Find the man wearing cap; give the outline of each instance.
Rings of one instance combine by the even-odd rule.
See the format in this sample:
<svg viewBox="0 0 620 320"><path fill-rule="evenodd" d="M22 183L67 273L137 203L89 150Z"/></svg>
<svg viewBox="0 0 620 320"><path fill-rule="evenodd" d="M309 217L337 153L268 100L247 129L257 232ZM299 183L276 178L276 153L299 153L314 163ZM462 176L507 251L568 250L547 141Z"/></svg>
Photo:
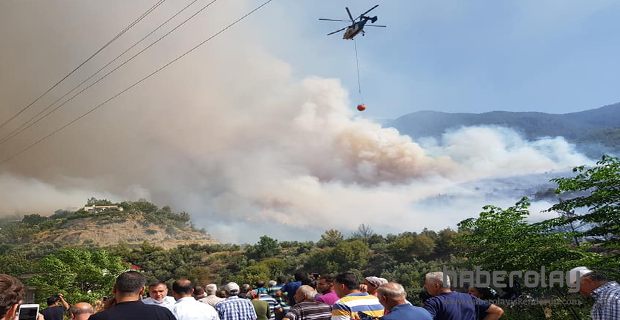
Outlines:
<svg viewBox="0 0 620 320"><path fill-rule="evenodd" d="M569 277L571 284L576 285L579 280L579 292L585 296L591 296L595 301L591 311L591 316L592 320L603 320L620 319L620 285L614 281L610 281L601 273L589 269L585 267L578 267L569 271Z"/></svg>
<svg viewBox="0 0 620 320"><path fill-rule="evenodd" d="M369 276L364 279L364 284L362 285L366 292L371 295L377 296L377 291L378 287L389 282L386 279L373 276Z"/></svg>
<svg viewBox="0 0 620 320"><path fill-rule="evenodd" d="M234 282L229 282L224 288L228 297L223 301L219 302L215 307L219 314L220 320L257 320L257 315L253 305L250 300L239 298L238 295L240 291L239 285Z"/></svg>
<svg viewBox="0 0 620 320"><path fill-rule="evenodd" d="M218 303L226 299L222 298L221 298L216 295L217 291L217 285L215 284L208 284L205 288L206 297L203 298L198 301L205 303L206 303L214 307Z"/></svg>

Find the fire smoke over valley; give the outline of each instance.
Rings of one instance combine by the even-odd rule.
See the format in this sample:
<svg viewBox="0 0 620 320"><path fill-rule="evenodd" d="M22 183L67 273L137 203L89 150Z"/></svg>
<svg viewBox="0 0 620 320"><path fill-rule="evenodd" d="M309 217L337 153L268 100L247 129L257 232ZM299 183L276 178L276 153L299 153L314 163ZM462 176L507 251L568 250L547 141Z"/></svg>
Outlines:
<svg viewBox="0 0 620 320"><path fill-rule="evenodd" d="M527 141L511 129L496 127L467 127L445 133L441 139L414 140L353 112L351 99L339 80L313 76L295 77L292 66L271 54L257 40L237 41L251 33L249 25L235 29L68 128L0 167L0 212L7 214L36 212L47 215L56 209L81 206L91 195L117 201L143 198L190 213L197 227L203 227L221 241L252 242L264 233L283 239L315 239L326 229L352 230L364 222L380 233L453 226L462 219L475 215L485 203L510 204L523 195L509 192L493 200L486 199L483 182L476 191L468 188L479 181L564 170L591 162L561 137ZM96 2L73 9L84 14L76 19L62 19L49 2L36 4L40 17L26 19L33 11L19 10L16 4L0 3L0 35L5 49L0 54L0 94L3 98L0 119L6 120L89 54L112 33L147 6L146 2L128 4L130 9L99 8L104 15L120 17L97 24L84 22L94 16ZM2 157L8 156L116 93L198 41L210 27L215 29L239 14L239 6L228 3L213 8L218 14L194 23L120 72L70 103L52 117L0 147ZM75 79L26 113L31 116L80 81ZM119 51L148 30L148 24L126 40L109 49ZM163 18L178 9L171 3L160 12ZM429 201L440 195L450 196L448 204ZM105 51L98 65L114 55ZM0 131L3 136L18 124L12 124ZM74 26L84 24L98 30L82 30ZM84 70L79 79L90 74Z"/></svg>

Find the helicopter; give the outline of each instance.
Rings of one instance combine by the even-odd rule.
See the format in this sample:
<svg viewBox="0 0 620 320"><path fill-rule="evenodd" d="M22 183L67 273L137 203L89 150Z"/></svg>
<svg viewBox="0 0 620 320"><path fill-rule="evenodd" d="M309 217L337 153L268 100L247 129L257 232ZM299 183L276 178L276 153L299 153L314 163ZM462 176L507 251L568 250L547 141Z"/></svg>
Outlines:
<svg viewBox="0 0 620 320"><path fill-rule="evenodd" d="M365 12L358 17L354 19L348 7L345 8L352 24L346 27L337 30L327 34L327 35L331 35L342 31L346 29L342 38L346 40L351 40L360 33L365 34L364 28L365 26L378 27L387 27L384 25L374 25L378 18L376 16L372 17L365 15L379 6L380 5L376 5L371 8ZM319 20L326 21L342 21L347 22L350 20L333 19L319 18ZM367 24L368 20L369 21L374 24Z"/></svg>

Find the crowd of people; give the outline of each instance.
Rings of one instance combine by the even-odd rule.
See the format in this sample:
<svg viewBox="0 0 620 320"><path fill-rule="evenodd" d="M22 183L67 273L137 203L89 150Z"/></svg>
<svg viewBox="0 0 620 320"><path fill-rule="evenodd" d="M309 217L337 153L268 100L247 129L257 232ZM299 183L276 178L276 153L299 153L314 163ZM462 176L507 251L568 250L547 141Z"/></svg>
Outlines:
<svg viewBox="0 0 620 320"><path fill-rule="evenodd" d="M369 276L360 281L354 273L342 273L335 276L295 274L295 280L284 283L283 279L256 282L253 286L228 282L220 291L215 283L201 287L184 278L173 282L170 296L165 282L147 283L143 273L128 270L117 277L113 289L113 297L94 307L85 301L70 305L62 295L51 296L47 301L48 307L41 311L37 320L63 320L66 312L75 320L131 320L135 319L154 320L340 320L360 319L407 320L412 319L429 320L433 319L456 320L499 319L504 311L498 306L481 299L473 294L451 291L450 279L441 272L426 273L424 287L427 295L422 306L415 306L407 300L407 294L401 284L377 277ZM620 319L620 286L614 281L609 281L599 273L583 268L579 270L580 290L582 294L594 297L595 303L592 312L592 320ZM0 274L0 320L14 320L23 301L24 287L19 280L9 275Z"/></svg>

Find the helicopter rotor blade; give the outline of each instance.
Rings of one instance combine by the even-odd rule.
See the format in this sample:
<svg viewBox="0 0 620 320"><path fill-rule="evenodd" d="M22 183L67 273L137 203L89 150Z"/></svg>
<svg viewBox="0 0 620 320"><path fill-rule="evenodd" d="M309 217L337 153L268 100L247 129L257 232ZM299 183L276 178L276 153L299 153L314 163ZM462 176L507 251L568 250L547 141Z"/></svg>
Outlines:
<svg viewBox="0 0 620 320"><path fill-rule="evenodd" d="M348 20L336 19L335 19L320 18L317 20L326 21L335 21L348 22Z"/></svg>
<svg viewBox="0 0 620 320"><path fill-rule="evenodd" d="M327 34L327 35L331 35L342 31L346 29L348 27L345 27L340 29Z"/></svg>
<svg viewBox="0 0 620 320"><path fill-rule="evenodd" d="M346 10L351 21L351 22L355 23L355 20L354 20L348 7L345 7Z"/></svg>
<svg viewBox="0 0 620 320"><path fill-rule="evenodd" d="M360 15L360 17L364 16L365 15L379 6L378 4L374 6L365 12Z"/></svg>

